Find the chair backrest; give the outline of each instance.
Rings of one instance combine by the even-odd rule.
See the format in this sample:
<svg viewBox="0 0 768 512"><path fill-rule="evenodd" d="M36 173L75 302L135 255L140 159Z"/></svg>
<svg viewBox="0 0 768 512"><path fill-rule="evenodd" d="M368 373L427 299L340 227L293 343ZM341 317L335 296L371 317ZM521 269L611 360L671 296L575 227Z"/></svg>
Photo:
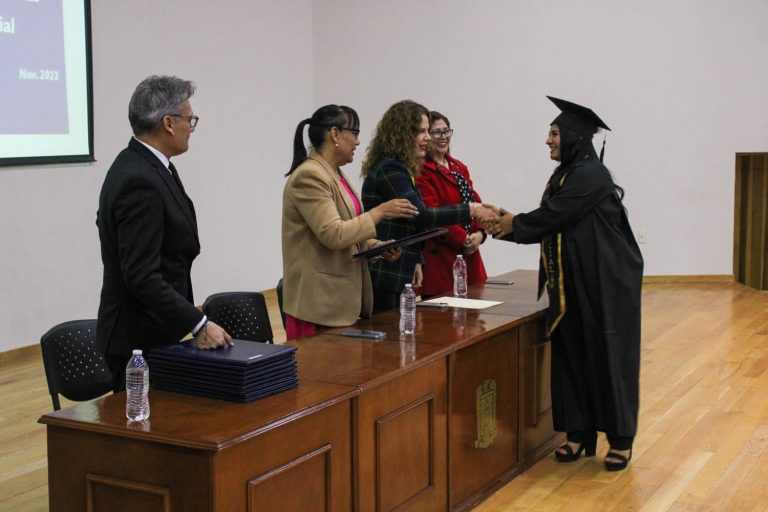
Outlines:
<svg viewBox="0 0 768 512"><path fill-rule="evenodd" d="M276 287L277 299L283 327L285 328L285 313L283 307L283 278L280 278Z"/></svg>
<svg viewBox="0 0 768 512"><path fill-rule="evenodd" d="M205 301L203 305L203 311L211 320L225 329L233 338L258 342L273 343L273 335L271 327L265 297L259 292L225 292L211 295Z"/></svg>
<svg viewBox="0 0 768 512"><path fill-rule="evenodd" d="M70 400L81 401L94 399L112 390L112 377L103 355L97 350L95 333L96 329L96 319L70 321L55 326L43 335L40 340L45 372L54 410L60 410L59 393Z"/></svg>

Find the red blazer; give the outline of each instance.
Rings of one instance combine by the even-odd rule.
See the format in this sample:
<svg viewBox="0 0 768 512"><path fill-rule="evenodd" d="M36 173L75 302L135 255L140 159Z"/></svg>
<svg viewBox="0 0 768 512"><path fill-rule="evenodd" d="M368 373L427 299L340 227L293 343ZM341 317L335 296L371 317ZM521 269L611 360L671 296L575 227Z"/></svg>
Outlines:
<svg viewBox="0 0 768 512"><path fill-rule="evenodd" d="M452 268L457 254L463 254L463 244L468 234L463 225L454 224L446 227L449 231L444 235L427 240L423 253L425 264L423 271L424 282L420 293L427 295L433 295L452 292L453 286ZM447 155L450 171L430 160L425 160L422 166L421 175L416 178L416 184L427 208L457 204L461 201L457 182L450 172L455 171L463 176L472 190L475 202L482 202L480 197L474 189L467 167L459 160ZM483 283L487 276L479 250L473 254L465 256L469 284ZM480 223L473 221L470 226L471 232L481 231L485 233L484 229Z"/></svg>

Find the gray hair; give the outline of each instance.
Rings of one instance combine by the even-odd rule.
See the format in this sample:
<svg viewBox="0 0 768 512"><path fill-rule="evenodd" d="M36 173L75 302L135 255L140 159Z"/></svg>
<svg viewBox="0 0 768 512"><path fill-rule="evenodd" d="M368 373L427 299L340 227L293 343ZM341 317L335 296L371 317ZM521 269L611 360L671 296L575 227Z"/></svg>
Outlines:
<svg viewBox="0 0 768 512"><path fill-rule="evenodd" d="M153 75L143 80L136 88L129 102L129 119L134 135L151 132L160 126L162 119L165 115L178 113L184 103L194 94L196 87L194 83L174 76L159 76Z"/></svg>

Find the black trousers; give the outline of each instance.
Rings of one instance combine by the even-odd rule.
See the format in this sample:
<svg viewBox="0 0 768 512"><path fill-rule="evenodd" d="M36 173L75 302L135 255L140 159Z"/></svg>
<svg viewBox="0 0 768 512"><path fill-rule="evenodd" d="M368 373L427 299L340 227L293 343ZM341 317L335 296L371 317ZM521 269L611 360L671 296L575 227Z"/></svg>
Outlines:
<svg viewBox="0 0 768 512"><path fill-rule="evenodd" d="M113 391L115 392L124 391L126 385L125 381L126 367L130 359L129 357L114 356L107 354L106 359L107 364L113 377Z"/></svg>

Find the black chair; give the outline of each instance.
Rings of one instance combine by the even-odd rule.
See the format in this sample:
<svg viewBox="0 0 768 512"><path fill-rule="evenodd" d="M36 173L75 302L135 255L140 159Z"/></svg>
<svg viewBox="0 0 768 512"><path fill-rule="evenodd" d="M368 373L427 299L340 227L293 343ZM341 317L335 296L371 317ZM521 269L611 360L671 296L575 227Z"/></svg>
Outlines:
<svg viewBox="0 0 768 512"><path fill-rule="evenodd" d="M283 327L285 328L286 321L285 320L285 313L283 307L283 278L280 278L276 287L277 299Z"/></svg>
<svg viewBox="0 0 768 512"><path fill-rule="evenodd" d="M224 292L211 295L205 301L203 305L203 311L209 319L224 328L233 338L244 340L268 343L273 343L273 336L266 303L264 296L257 292Z"/></svg>
<svg viewBox="0 0 768 512"><path fill-rule="evenodd" d="M59 393L70 400L83 401L94 399L112 390L112 376L102 354L97 350L95 333L96 329L96 319L70 321L55 326L43 335L40 340L45 372L54 410L60 410Z"/></svg>

